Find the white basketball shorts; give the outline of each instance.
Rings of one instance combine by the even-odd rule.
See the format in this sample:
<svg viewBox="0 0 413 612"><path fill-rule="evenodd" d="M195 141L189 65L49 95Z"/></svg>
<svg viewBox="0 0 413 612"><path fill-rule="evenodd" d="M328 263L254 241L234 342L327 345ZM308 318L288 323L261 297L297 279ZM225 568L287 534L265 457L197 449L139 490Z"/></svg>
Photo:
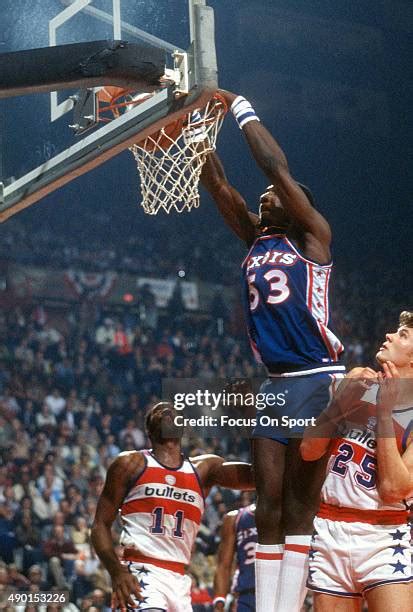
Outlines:
<svg viewBox="0 0 413 612"><path fill-rule="evenodd" d="M407 524L397 525L373 525L368 523L336 521L315 516L314 524L315 530L312 540L309 556L309 575L307 585L309 589L318 592L346 597L362 597L367 590L386 584L413 582L410 536L410 528Z"/></svg>
<svg viewBox="0 0 413 612"><path fill-rule="evenodd" d="M143 598L133 610L141 611L153 609L170 612L192 612L191 597L191 579L188 575L184 575L148 563L124 562L124 563L137 580L141 588L141 594Z"/></svg>

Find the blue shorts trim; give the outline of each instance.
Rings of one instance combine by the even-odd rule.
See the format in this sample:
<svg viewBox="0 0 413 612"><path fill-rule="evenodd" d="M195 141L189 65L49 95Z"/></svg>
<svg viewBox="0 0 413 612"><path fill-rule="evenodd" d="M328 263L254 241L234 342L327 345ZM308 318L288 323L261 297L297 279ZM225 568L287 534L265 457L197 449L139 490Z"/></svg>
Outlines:
<svg viewBox="0 0 413 612"><path fill-rule="evenodd" d="M392 579L380 581L367 586L363 588L363 593L367 592L367 591L383 585L389 584L404 583L409 583L413 582L413 576L402 578L396 579Z"/></svg>
<svg viewBox="0 0 413 612"><path fill-rule="evenodd" d="M336 591L317 587L313 585L307 581L306 587L312 591L337 596L348 598L361 598L364 596L360 593L352 593Z"/></svg>

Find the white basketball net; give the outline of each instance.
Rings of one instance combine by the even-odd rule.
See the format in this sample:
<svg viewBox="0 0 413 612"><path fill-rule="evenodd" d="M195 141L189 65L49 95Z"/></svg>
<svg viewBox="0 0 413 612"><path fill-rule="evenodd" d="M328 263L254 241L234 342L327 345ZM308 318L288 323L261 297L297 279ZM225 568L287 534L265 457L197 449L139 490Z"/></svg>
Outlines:
<svg viewBox="0 0 413 612"><path fill-rule="evenodd" d="M205 108L188 114L178 135L169 136L167 127L130 148L136 160L141 183L142 205L146 213L154 215L162 209L168 214L174 209L179 213L199 206L199 194L198 189L201 172L207 156L211 152L215 150L217 137L225 115L226 107L219 97L215 97L210 100Z"/></svg>

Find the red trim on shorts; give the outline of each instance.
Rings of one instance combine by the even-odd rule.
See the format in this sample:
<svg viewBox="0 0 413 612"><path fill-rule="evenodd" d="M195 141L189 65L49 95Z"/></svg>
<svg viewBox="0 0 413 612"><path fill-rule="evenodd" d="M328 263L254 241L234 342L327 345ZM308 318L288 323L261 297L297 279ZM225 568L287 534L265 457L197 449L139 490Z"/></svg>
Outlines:
<svg viewBox="0 0 413 612"><path fill-rule="evenodd" d="M310 549L310 546L306 545L290 544L285 544L284 549L284 551L290 551L300 553L307 555Z"/></svg>
<svg viewBox="0 0 413 612"><path fill-rule="evenodd" d="M368 510L340 507L331 504L321 503L320 508L317 514L318 517L335 521L350 522L356 522L367 523L375 525L400 525L408 522L408 512L405 510Z"/></svg>
<svg viewBox="0 0 413 612"><path fill-rule="evenodd" d="M155 508L159 506L163 508L166 514L173 515L178 511L184 511L184 519L188 519L199 525L201 523L202 513L200 509L188 503L181 501L165 500L165 498L159 497L151 497L149 498L133 500L122 505L121 510L121 515L126 515L136 513L147 513L151 514Z"/></svg>
<svg viewBox="0 0 413 612"><path fill-rule="evenodd" d="M282 560L283 556L283 553L272 553L258 552L258 550L255 554L256 559L267 560Z"/></svg>
<svg viewBox="0 0 413 612"><path fill-rule="evenodd" d="M182 563L151 558L141 554L137 551L129 548L125 548L123 554L123 559L124 561L140 563L145 564L151 564L161 568L175 572L185 576L186 570L186 565Z"/></svg>

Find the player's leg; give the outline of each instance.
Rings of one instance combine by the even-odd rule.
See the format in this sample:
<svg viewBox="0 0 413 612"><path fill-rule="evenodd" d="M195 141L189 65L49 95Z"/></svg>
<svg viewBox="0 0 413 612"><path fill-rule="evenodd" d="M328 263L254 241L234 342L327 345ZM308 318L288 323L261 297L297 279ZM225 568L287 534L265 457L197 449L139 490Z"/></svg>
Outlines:
<svg viewBox="0 0 413 612"><path fill-rule="evenodd" d="M311 536L313 529L313 521L320 504L320 493L325 477L326 466L328 459L327 454L318 461L303 461L299 450L302 439L291 439L286 450L282 505L282 527L287 535L304 535Z"/></svg>
<svg viewBox="0 0 413 612"><path fill-rule="evenodd" d="M319 506L321 489L325 476L325 469L328 459L327 454L318 461L310 462L301 460L300 447L303 430L300 424L291 429L291 434L301 436L290 439L286 454L286 464L283 487L282 525L286 535L284 552L277 603L278 612L294 612L300 610L305 598L308 569L308 554L313 526L313 520ZM324 372L312 376L292 378L289 384L289 395L290 415L299 421L301 419L317 418L321 412L328 404L335 378Z"/></svg>
<svg viewBox="0 0 413 612"><path fill-rule="evenodd" d="M399 583L393 584L382 585L365 592L365 596L367 600L369 612L388 612L391 610L397 610L397 612L410 612L413 608L413 583Z"/></svg>
<svg viewBox="0 0 413 612"><path fill-rule="evenodd" d="M305 598L308 569L308 554L313 526L313 521L319 505L321 487L325 477L325 471L327 456L318 461L308 462L302 460L299 451L301 439L290 439L286 453L286 462L283 487L282 514L282 523L285 533L285 542L281 576L277 602L278 612L294 612L300 610Z"/></svg>
<svg viewBox="0 0 413 612"><path fill-rule="evenodd" d="M276 590L282 557L284 537L281 527L282 484L284 472L286 445L267 438L254 438L253 443L253 459L257 496L255 518L258 536L255 567L256 581L256 612L276 612Z"/></svg>
<svg viewBox="0 0 413 612"><path fill-rule="evenodd" d="M362 598L347 598L319 593L313 593L313 608L314 612L360 612L362 608ZM390 607L387 612L392 609ZM370 612L370 606L368 611Z"/></svg>
<svg viewBox="0 0 413 612"><path fill-rule="evenodd" d="M168 612L192 612L191 592L192 580L188 574L182 575L172 572L163 570L164 575L163 584L168 603L167 608Z"/></svg>
<svg viewBox="0 0 413 612"><path fill-rule="evenodd" d="M151 564L145 564L130 562L128 566L129 571L136 577L141 587L141 601L137 603L135 610L141 612L166 612L168 609L168 604L164 586L165 580L164 576L166 571Z"/></svg>

